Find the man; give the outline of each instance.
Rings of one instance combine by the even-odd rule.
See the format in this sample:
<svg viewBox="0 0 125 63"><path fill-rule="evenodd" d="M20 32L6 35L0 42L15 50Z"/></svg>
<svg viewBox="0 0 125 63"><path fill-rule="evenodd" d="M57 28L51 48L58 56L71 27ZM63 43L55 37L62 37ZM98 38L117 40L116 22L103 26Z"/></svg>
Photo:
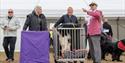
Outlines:
<svg viewBox="0 0 125 63"><path fill-rule="evenodd" d="M24 31L27 30L28 26L29 27L29 31L46 31L47 29L47 25L46 18L42 12L42 8L40 6L36 6L34 10L31 14L27 15L27 18L23 28Z"/></svg>
<svg viewBox="0 0 125 63"><path fill-rule="evenodd" d="M89 41L90 49L90 53L93 60L93 63L101 63L101 52L100 41L101 27L101 21L103 16L101 11L99 10L97 10L97 4L96 3L92 3L88 6L90 6L90 10L83 9L83 12L86 12L90 17L90 18L87 25L87 33L89 37L88 39Z"/></svg>
<svg viewBox="0 0 125 63"><path fill-rule="evenodd" d="M78 24L78 21L76 16L74 15L73 14L73 8L72 7L68 7L67 12L67 14L63 15L55 24L54 26L55 28L61 25L61 27L66 28L73 28L76 27L72 25L74 24ZM61 30L61 33L63 36L67 34L68 33L64 33L67 32L65 30ZM75 44L73 45L71 45L71 49L76 48L72 46L75 46ZM73 33L73 29L72 32L70 29L71 32L70 33L68 32L71 36ZM70 41L73 43L75 41ZM73 35L72 38L74 38ZM71 23L72 23L72 24L71 25Z"/></svg>
<svg viewBox="0 0 125 63"><path fill-rule="evenodd" d="M10 61L10 62L14 60L14 53L16 41L17 36L16 38L17 30L18 29L20 28L20 24L18 20L14 15L14 11L11 9L9 9L8 12L8 16L2 20L1 24L1 28L2 28L4 33L4 37L3 46L7 57L6 61Z"/></svg>
<svg viewBox="0 0 125 63"><path fill-rule="evenodd" d="M68 9L67 9L67 14L64 15L56 22L56 24L54 25L54 27L58 27L59 25L61 25L61 23L63 28L71 28L72 27L73 28L73 27L77 27L77 25L75 26L69 24L69 25L63 25L64 24L72 23L72 24L78 24L78 20L77 20L77 17L75 15L73 15L73 8L72 7L68 7ZM75 41L73 41L73 39L71 39L71 44L73 44L71 45L71 50L73 50L74 48L75 50L79 48L77 46L79 42L77 42L77 44L75 43ZM70 30L71 32L69 33L71 35L72 38L74 38L74 34L73 33L75 33L75 32L72 31ZM78 30L76 30L76 35L75 36L78 36L79 33L78 33ZM65 31L62 31L62 34L64 34L65 35ZM74 63L77 63L77 61L74 61ZM79 41L77 40L78 39L78 37L77 38L76 40ZM81 63L83 63L82 60ZM76 47L75 47L76 46ZM76 48L76 49L75 49Z"/></svg>
<svg viewBox="0 0 125 63"><path fill-rule="evenodd" d="M73 8L72 7L68 7L67 12L68 13L64 15L56 22L57 23L53 26L56 27L61 24L64 23L62 24L67 23L76 23L77 25L78 21L77 18L74 14L73 16Z"/></svg>

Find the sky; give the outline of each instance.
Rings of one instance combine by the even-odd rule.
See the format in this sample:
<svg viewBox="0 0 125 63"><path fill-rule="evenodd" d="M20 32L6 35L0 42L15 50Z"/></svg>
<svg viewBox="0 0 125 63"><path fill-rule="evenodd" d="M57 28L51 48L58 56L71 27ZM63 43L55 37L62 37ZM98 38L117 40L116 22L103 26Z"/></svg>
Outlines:
<svg viewBox="0 0 125 63"><path fill-rule="evenodd" d="M92 2L96 2L98 4L98 8L101 9L117 9L124 10L125 8L125 0L0 0L0 9L10 9L8 8L17 9L33 9L36 5L40 5L44 8L42 9L65 9L69 6L71 6L75 9L88 8L88 4Z"/></svg>

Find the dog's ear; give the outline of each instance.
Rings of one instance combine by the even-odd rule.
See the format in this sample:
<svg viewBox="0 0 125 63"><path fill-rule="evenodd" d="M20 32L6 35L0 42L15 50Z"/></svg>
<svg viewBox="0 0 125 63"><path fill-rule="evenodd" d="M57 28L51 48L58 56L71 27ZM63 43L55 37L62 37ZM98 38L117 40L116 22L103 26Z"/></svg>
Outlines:
<svg viewBox="0 0 125 63"><path fill-rule="evenodd" d="M122 40L121 40L124 45L125 45L125 39L124 39Z"/></svg>

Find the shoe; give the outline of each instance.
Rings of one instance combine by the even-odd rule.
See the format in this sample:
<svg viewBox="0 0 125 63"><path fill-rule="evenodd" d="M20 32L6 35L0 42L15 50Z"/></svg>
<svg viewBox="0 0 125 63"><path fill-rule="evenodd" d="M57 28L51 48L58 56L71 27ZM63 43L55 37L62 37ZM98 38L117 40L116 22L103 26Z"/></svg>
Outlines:
<svg viewBox="0 0 125 63"><path fill-rule="evenodd" d="M8 59L7 57L6 61L10 60Z"/></svg>
<svg viewBox="0 0 125 63"><path fill-rule="evenodd" d="M81 61L80 63L85 63Z"/></svg>
<svg viewBox="0 0 125 63"><path fill-rule="evenodd" d="M8 61L9 63L13 63L14 60L13 59L9 59Z"/></svg>
<svg viewBox="0 0 125 63"><path fill-rule="evenodd" d="M93 62L96 63L102 63L100 62Z"/></svg>
<svg viewBox="0 0 125 63"><path fill-rule="evenodd" d="M115 61L117 59L112 59L112 61Z"/></svg>

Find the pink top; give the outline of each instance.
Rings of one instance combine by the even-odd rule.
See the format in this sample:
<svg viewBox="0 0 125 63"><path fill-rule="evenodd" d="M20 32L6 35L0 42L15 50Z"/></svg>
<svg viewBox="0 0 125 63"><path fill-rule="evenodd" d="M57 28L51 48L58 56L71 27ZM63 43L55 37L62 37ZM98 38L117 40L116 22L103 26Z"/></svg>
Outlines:
<svg viewBox="0 0 125 63"><path fill-rule="evenodd" d="M95 11L88 11L87 14L93 17L90 19L90 23L89 23L87 31L89 32L87 32L90 36L93 35L97 35L101 34L101 22L102 16L103 16L101 11L97 10L93 10Z"/></svg>

